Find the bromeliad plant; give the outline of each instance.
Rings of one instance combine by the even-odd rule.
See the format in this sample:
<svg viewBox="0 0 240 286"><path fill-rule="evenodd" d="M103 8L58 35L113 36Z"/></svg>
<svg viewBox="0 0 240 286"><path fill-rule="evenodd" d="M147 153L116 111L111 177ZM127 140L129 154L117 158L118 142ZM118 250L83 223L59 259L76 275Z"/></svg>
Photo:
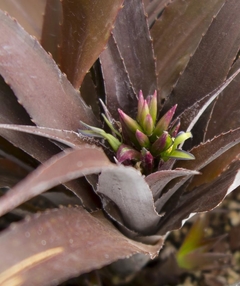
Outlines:
<svg viewBox="0 0 240 286"><path fill-rule="evenodd" d="M23 24L24 28L41 40L41 44L6 13L0 12L0 91L1 102L0 109L1 185L0 212L6 224L16 219L26 218L3 231L0 236L0 251L3 258L0 264L0 285L56 285L60 282L135 254L156 256L162 246L166 233L182 226L183 220L193 213L208 211L217 206L227 194L239 186L239 144L240 140L239 103L239 61L237 57L240 44L240 4L238 0L137 1L124 1L38 0L33 3L1 1L0 8L7 11ZM120 261L130 273L132 259ZM40 19L42 9L46 9L42 27L34 18ZM134 262L135 271L144 265L139 262L147 260L142 259ZM99 116L101 107L105 111L103 119ZM182 145L193 133L193 138ZM104 103L99 108L98 99ZM28 200L38 196L36 201Z"/></svg>

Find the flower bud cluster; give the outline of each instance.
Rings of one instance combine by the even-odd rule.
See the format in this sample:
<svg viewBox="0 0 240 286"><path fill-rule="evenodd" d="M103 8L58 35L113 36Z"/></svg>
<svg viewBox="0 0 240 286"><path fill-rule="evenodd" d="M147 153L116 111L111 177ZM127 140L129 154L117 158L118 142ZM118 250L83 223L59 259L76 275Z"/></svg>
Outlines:
<svg viewBox="0 0 240 286"><path fill-rule="evenodd" d="M180 120L176 119L172 121L177 105L173 106L166 114L157 121L157 94L156 92L144 99L142 92L139 92L137 118L135 120L126 114L120 109L118 110L121 128L117 130L114 125L110 114L105 105L103 105L107 117L103 114L104 120L112 132L112 135L99 128L92 127L82 123L89 130L79 130L83 135L103 138L108 141L111 147L115 152L117 161L125 165L131 165L136 167L142 171L142 173L147 174L151 173L156 170L165 162L171 158L185 160L190 160L195 159L193 155L179 148L180 145L187 139L192 137L191 132L179 132L180 124Z"/></svg>

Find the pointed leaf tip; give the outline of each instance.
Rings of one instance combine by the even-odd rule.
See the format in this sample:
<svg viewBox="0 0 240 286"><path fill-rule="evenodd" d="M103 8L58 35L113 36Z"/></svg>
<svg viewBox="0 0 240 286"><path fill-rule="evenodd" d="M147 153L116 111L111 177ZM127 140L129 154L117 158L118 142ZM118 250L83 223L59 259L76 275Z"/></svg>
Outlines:
<svg viewBox="0 0 240 286"><path fill-rule="evenodd" d="M155 124L157 117L157 92L156 89L154 93L151 97L150 101L148 105L149 105L149 112L152 118L153 122L153 124Z"/></svg>
<svg viewBox="0 0 240 286"><path fill-rule="evenodd" d="M138 130L137 129L135 135L141 147L145 147L146 148L150 146L150 142L147 136L142 132Z"/></svg>
<svg viewBox="0 0 240 286"><path fill-rule="evenodd" d="M172 158L182 160L194 160L195 158L195 156L188 152L183 150L177 149L176 149L169 154L169 158Z"/></svg>
<svg viewBox="0 0 240 286"><path fill-rule="evenodd" d="M161 117L156 126L153 132L154 135L157 136L161 135L163 131L165 131L167 130L172 119L175 113L177 106L177 104L176 104Z"/></svg>

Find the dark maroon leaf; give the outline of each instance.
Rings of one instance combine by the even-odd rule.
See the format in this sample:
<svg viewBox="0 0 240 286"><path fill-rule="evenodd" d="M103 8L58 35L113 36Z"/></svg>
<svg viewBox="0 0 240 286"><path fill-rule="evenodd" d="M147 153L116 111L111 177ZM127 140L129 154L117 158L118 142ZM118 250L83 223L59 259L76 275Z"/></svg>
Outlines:
<svg viewBox="0 0 240 286"><path fill-rule="evenodd" d="M72 131L64 130L52 129L43 127L31 126L9 125L4 124L0 124L0 134L1 132L1 128L5 128L23 132L31 133L35 135L42 136L49 138L62 143L70 147L76 148L81 145L86 144L79 136L76 132ZM65 183L64 185L76 195L78 196L81 201L83 206L90 210L95 210L99 205L99 199L93 192L89 184L87 183L85 178L78 178L80 179ZM18 139L14 142L17 142L18 146L23 145L23 149L29 151L31 141L29 140L32 138L21 136L20 132L14 132L10 134L15 136L13 137ZM42 144L42 140L33 136L34 142L33 146L34 156L38 150L41 155L39 162L43 162L44 157L43 156L46 151L46 146L42 148L43 145L39 145L41 146L40 150L37 149L37 145ZM51 153L45 160L49 159L54 153ZM20 141L21 137L24 139L23 143Z"/></svg>
<svg viewBox="0 0 240 286"><path fill-rule="evenodd" d="M39 165L39 162L26 153L20 149L16 147L8 141L2 137L0 135L0 152L1 156L5 158L9 158L11 160L18 163L20 162L30 167L30 169Z"/></svg>
<svg viewBox="0 0 240 286"><path fill-rule="evenodd" d="M92 108L94 114L98 119L100 116L100 112L98 95L96 90L96 86L95 86L89 71L85 76L80 89L81 96L84 100L86 104Z"/></svg>
<svg viewBox="0 0 240 286"><path fill-rule="evenodd" d="M106 198L112 200L119 210L125 225L131 230L135 231L142 234L146 234L153 233L160 218L158 214L156 213L153 201L153 197L149 187L140 173L135 169L131 167L125 167L120 165L117 167L113 166L103 171L99 177L98 188L97 192L106 196Z"/></svg>
<svg viewBox="0 0 240 286"><path fill-rule="evenodd" d="M219 176L221 176L221 173L225 171L231 163L237 160L239 160L240 156L239 150L240 146L240 144L236 145L225 152L217 158L202 169L201 170L201 176L195 176L191 181L191 182L187 188L187 191L191 190L198 186L202 184L208 183L210 182Z"/></svg>
<svg viewBox="0 0 240 286"><path fill-rule="evenodd" d="M240 67L231 77L225 81L216 89L208 94L198 101L197 101L190 107L186 109L179 115L181 122L181 128L182 130L191 131L194 126L204 112L209 106L223 90L225 90L228 86L233 80L237 81L236 77L239 73L240 71ZM228 126L229 128L222 131L225 132L232 128L231 127L232 126ZM219 135L221 132L220 128L218 134L213 134L212 139L215 135ZM225 113L225 110L222 110L222 113ZM237 128L240 124L234 127ZM219 119L221 118L217 118L217 122Z"/></svg>
<svg viewBox="0 0 240 286"><path fill-rule="evenodd" d="M200 212L209 211L215 207L223 200L226 195L235 189L240 185L240 161L237 160L231 164L222 174L213 180L212 179L209 183L203 184L193 190L182 195L176 207L169 212L161 221L159 234L165 234L167 231L179 228L182 224L182 220L188 217L191 213L195 213Z"/></svg>
<svg viewBox="0 0 240 286"><path fill-rule="evenodd" d="M71 205L72 206L79 206L80 204L79 198L76 196L74 196L65 191L66 192L60 192L53 189L53 190L43 193L40 195L30 200L31 201L35 199L36 202L40 197L40 201L43 198L49 202L56 208L56 207L67 206L67 207ZM46 208L44 205L44 210L45 212Z"/></svg>
<svg viewBox="0 0 240 286"><path fill-rule="evenodd" d="M118 0L114 1L110 0L100 1L101 0L86 1L80 0L76 1L66 0L62 0L63 10L63 15L62 38L63 40L61 48L61 68L67 75L69 79L75 88L79 88L85 75L96 60L106 44L108 39L118 12L122 5L123 0Z"/></svg>
<svg viewBox="0 0 240 286"><path fill-rule="evenodd" d="M218 158L222 155L225 160L226 165L222 165L222 169L220 169L217 175L221 174L224 170L236 157L236 151L233 157L229 156L227 152L231 152L231 150L235 151L234 147L239 145L240 139L240 128L236 129L237 130L230 131L215 138L210 141L203 143L196 147L191 150L191 154L195 155L195 160L190 161L179 161L176 163L176 167L187 168L185 169L199 171L206 166ZM192 175L188 175L181 179L176 179L173 183L169 188L168 192L163 195L156 203L156 208L159 213L163 209L165 204L171 205L171 201L169 204L168 202L176 193L177 197L182 192L180 188ZM200 176L194 180L200 184L205 183L205 176ZM212 174L210 182L213 180L214 176ZM226 157L224 157L224 153L226 153ZM209 166L210 170L212 168ZM210 174L215 172L211 172Z"/></svg>
<svg viewBox="0 0 240 286"><path fill-rule="evenodd" d="M156 14L155 16L157 19L157 14L161 12L163 9L171 0L145 0L143 1L145 8L146 12L150 18L153 15L151 14ZM160 6L161 8L161 9L159 8Z"/></svg>
<svg viewBox="0 0 240 286"><path fill-rule="evenodd" d="M147 3L145 3L145 10L148 15L148 23L151 28L152 25L158 17L162 12L165 7L172 1L170 0L154 0L149 3L148 2L150 1L143 1Z"/></svg>
<svg viewBox="0 0 240 286"><path fill-rule="evenodd" d="M41 40L41 44L45 50L51 53L55 62L59 63L59 46L61 42L60 23L61 25L62 19L62 9L61 2L58 0L47 0L46 3L44 18L42 31Z"/></svg>
<svg viewBox="0 0 240 286"><path fill-rule="evenodd" d="M17 145L37 159L41 162L43 162L59 151L53 144L35 136L22 136L22 132L14 132L17 130L24 132L28 132L33 134L47 137L59 142L63 143L68 146L73 147L79 146L83 144L82 140L79 138L78 134L72 131L60 130L41 127L30 126L10 125L9 128L12 128L14 131L7 134L1 131L1 126L0 129L0 134L3 134ZM86 181L85 178L80 178L77 180L71 181L63 184L76 195L78 196L81 201L83 206L90 210L93 210L99 207L100 202L98 197L93 192L90 186ZM5 107L2 111L4 112L8 112L6 108L6 103L9 102L5 99L0 107ZM17 120L24 118L23 114L21 114L16 117ZM14 180L15 184L19 181L17 176ZM12 110L10 109L8 114L9 118ZM8 95L7 99L11 99L10 95ZM14 107L13 103L10 107ZM46 147L49 145L51 149ZM0 112L0 119L2 114ZM12 155L14 154L11 149ZM13 113L16 115L19 113ZM8 150L9 153L9 147Z"/></svg>
<svg viewBox="0 0 240 286"><path fill-rule="evenodd" d="M5 213L31 198L38 195L47 190L57 185L77 178L82 176L100 172L105 168L112 165L102 150L93 146L86 146L72 150L68 150L56 155L43 164L34 171L25 179L10 190L4 196L0 198L0 215Z"/></svg>
<svg viewBox="0 0 240 286"><path fill-rule="evenodd" d="M131 275L135 276L135 274L141 272L145 265L146 266L149 261L149 257L141 253L139 253L126 259L116 261L110 265L108 269L115 274L116 273L120 279L118 280L123 280L120 278L124 277L122 278L126 277L126 281Z"/></svg>
<svg viewBox="0 0 240 286"><path fill-rule="evenodd" d="M240 83L240 76L238 75L232 83L224 90L223 94L221 94L217 100L216 104L214 107L210 120L207 127L206 139L212 138L220 133L225 132L231 129L234 129L240 126L240 109L239 111L240 101L239 91ZM231 74L235 71L240 68L240 60L238 59L229 73Z"/></svg>
<svg viewBox="0 0 240 286"><path fill-rule="evenodd" d="M59 149L47 140L39 137L25 134L21 132L17 132L13 130L0 129L0 134L39 161L43 162L50 158L53 155L59 152ZM22 106L18 104L16 99L9 87L4 83L1 76L0 81L0 98L1 102L0 109L0 121L2 122L24 124L32 124L29 117L26 113ZM67 145L72 147L77 146L82 142L77 133L70 131L57 130L48 128L31 126L22 126L22 130L19 125L15 125L16 130L26 131L34 134L48 137L66 144ZM65 186L77 195L80 199L85 207L92 210L99 206L99 198L94 194L84 178L83 178L66 183ZM26 161L25 156L19 156L19 150L16 154L12 147L7 146L6 148L0 144L1 149L3 149L7 152L20 159ZM10 127L14 129L13 125Z"/></svg>
<svg viewBox="0 0 240 286"><path fill-rule="evenodd" d="M72 148L77 147L83 144L85 144L84 140L79 136L79 134L73 131L67 130L62 130L50 128L34 126L21 125L7 124L0 124L0 134L2 129L18 131L45 137L62 143Z"/></svg>
<svg viewBox="0 0 240 286"><path fill-rule="evenodd" d="M104 84L106 96L106 101L107 107L112 115L116 120L119 120L119 115L116 107L118 107L130 116L135 116L137 111L137 97L134 91L127 72L125 67L115 40L112 35L109 40L107 45L107 49L102 52L100 56L100 60L104 79Z"/></svg>
<svg viewBox="0 0 240 286"><path fill-rule="evenodd" d="M145 97L150 94L153 94L157 87L155 66L155 62L153 52L153 48L147 23L146 17L144 14L143 4L141 0L133 0L131 1L125 1L123 9L119 13L114 26L113 34L127 71L135 92L137 95L141 89ZM117 85L122 84L119 81ZM104 80L107 80L106 76Z"/></svg>
<svg viewBox="0 0 240 286"><path fill-rule="evenodd" d="M174 181L171 181L171 184L173 182L174 187L171 186L173 185L168 185L167 190L167 191L162 194L160 193L161 196L158 196L155 201L156 212L160 213L163 207L168 201L178 190L179 184ZM177 178L183 176L186 178L188 178L195 175L199 175L200 173L196 171L193 171L182 169L178 171L178 169L174 169L176 170L167 171L169 172L175 173L175 174L174 178L172 175L172 180L175 178ZM165 184L161 190L162 193L163 191L165 186ZM170 181L169 179L167 183L169 183ZM160 182L157 184L160 185ZM179 181L181 182L180 178ZM177 171L176 173L174 172Z"/></svg>
<svg viewBox="0 0 240 286"><path fill-rule="evenodd" d="M190 161L191 160L185 161L179 161L176 165L180 167L185 168L192 170L199 170L201 169L217 158L231 148L240 143L240 128L239 128L222 134L216 137L211 140L201 144L190 151L195 157L197 159Z"/></svg>
<svg viewBox="0 0 240 286"><path fill-rule="evenodd" d="M163 110L167 110L176 103L178 103L178 108L175 115L180 114L185 109L219 86L226 78L230 68L238 52L240 43L240 19L238 16L240 12L240 2L236 0L231 1L227 1L213 21L205 36L203 38L194 55L189 62L189 63L172 94L166 104ZM208 10L204 3L204 11ZM198 1L201 5L203 5L203 1ZM190 28L192 26L187 23ZM209 3L213 1L206 1Z"/></svg>
<svg viewBox="0 0 240 286"><path fill-rule="evenodd" d="M26 169L21 166L15 162L12 161L6 158L0 158L0 187L11 187L17 183L25 177L26 177L29 172L30 171Z"/></svg>
<svg viewBox="0 0 240 286"><path fill-rule="evenodd" d="M43 50L37 41L31 37L13 20L1 12L0 17L1 22L0 29L0 73L8 84L9 84L17 97L37 125L54 128L73 130L77 130L79 126L79 121L82 120L91 125L95 125L96 121L92 112L84 103L79 94L71 85L66 78L61 73L57 66L47 53Z"/></svg>
<svg viewBox="0 0 240 286"><path fill-rule="evenodd" d="M46 0L36 0L32 1L24 0L1 0L0 3L0 9L4 11L6 11L20 23L29 34L33 35L39 39L40 39L41 32L43 20L43 16L44 10L46 4Z"/></svg>
<svg viewBox="0 0 240 286"><path fill-rule="evenodd" d="M83 141L79 138L78 134L72 131L52 129L43 127L12 125L8 126L13 129L13 131L5 130L0 128L0 134L4 135L9 140L24 150L39 161L44 162L60 150L45 139L34 136L22 134L22 132L17 132L14 130L18 130L31 133L35 135L45 136L59 142L59 141L70 147L75 147L81 145ZM1 88L0 99L3 94L2 103L0 106L0 117L1 121L19 123L24 123L29 124L31 123L23 108L18 104L11 93L2 93L5 89ZM99 199L92 191L90 187L84 178L80 178L80 179L65 183L65 186L79 197L85 207L92 210L99 206ZM11 148L11 153L16 156L16 155ZM9 146L7 149L9 153ZM5 84L5 86L9 89Z"/></svg>
<svg viewBox="0 0 240 286"><path fill-rule="evenodd" d="M14 225L0 236L0 250L1 254L4 258L0 263L0 285L57 285L61 282L70 278L92 270L100 268L111 263L116 260L125 258L137 253L143 253L149 255L153 258L157 255L163 243L161 238L156 245L147 245L133 241L127 238L114 228L112 224L103 216L102 212L97 212L92 215L88 213L82 208L65 208L49 211L43 214L38 214L27 220Z"/></svg>
<svg viewBox="0 0 240 286"><path fill-rule="evenodd" d="M153 195L154 201L156 201L161 195L161 193L163 189L169 182L175 178L183 176L191 175L195 175L199 173L196 171L192 171L184 169L175 169L173 170L166 170L155 172L147 176L145 179L151 190Z"/></svg>
<svg viewBox="0 0 240 286"><path fill-rule="evenodd" d="M158 242L161 237L158 235L154 235L156 234L151 235L147 234L148 235L142 235L132 230L131 230L126 226L120 213L117 206L111 201L103 198L102 200L103 208L109 219L117 225L119 230L127 237L137 241L140 242L147 244L154 244Z"/></svg>
<svg viewBox="0 0 240 286"><path fill-rule="evenodd" d="M96 195L96 194L91 186L88 182L85 177L82 177L77 179L64 183L65 188L66 187L76 195L80 200L80 205L82 205L86 210L90 211L94 211L101 208L101 201L98 195Z"/></svg>
<svg viewBox="0 0 240 286"><path fill-rule="evenodd" d="M58 153L59 149L47 140L42 138L37 138L36 136L28 135L13 131L1 129L0 131L0 135L7 139L13 144L19 148L20 148L37 160L42 162L50 158L52 155ZM17 101L17 100L9 86L5 83L2 77L0 75L0 123L22 124L33 125L28 115L24 109ZM11 154L14 155L14 152Z"/></svg>
<svg viewBox="0 0 240 286"><path fill-rule="evenodd" d="M191 56L195 51L199 44L202 38L202 34L206 33L207 30L212 21L213 16L216 15L223 4L226 0L205 0L201 1L197 0L188 0L186 1L172 1L165 9L159 20L156 21L151 30L151 34L153 39L153 45L157 60L158 85L161 92L161 97L166 98L169 94L187 65ZM181 102L181 98L176 97L177 103ZM174 105L171 101L171 105L168 109ZM190 80L187 84L191 84ZM205 93L206 95L211 89Z"/></svg>
<svg viewBox="0 0 240 286"><path fill-rule="evenodd" d="M146 7L150 4L151 0L143 0L144 6Z"/></svg>

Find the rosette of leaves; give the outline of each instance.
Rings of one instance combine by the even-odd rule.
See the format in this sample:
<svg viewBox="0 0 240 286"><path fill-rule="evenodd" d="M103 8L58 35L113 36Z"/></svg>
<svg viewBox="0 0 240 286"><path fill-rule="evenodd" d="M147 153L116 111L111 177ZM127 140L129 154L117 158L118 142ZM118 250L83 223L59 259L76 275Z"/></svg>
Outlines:
<svg viewBox="0 0 240 286"><path fill-rule="evenodd" d="M0 249L3 259L0 265L0 285L55 285L67 279L102 267L122 258L128 258L137 253L148 255L153 258L161 248L166 232L181 227L183 220L193 213L208 211L217 206L225 196L239 186L239 143L240 139L239 118L239 64L238 55L240 40L239 0L226 1L222 0L150 1L81 1L69 0L23 1L1 1L0 8L10 13L1 12L0 39L0 84L1 186L0 213L5 223L26 218L3 231L0 236ZM193 139L187 141L182 148L194 156L196 160L179 160L163 157L163 162L144 175L135 165L126 166L114 160L116 153L108 147L108 142L83 136L77 131L85 129L83 124L111 132L100 115L99 98L103 101L112 126L119 126L118 108L133 119L137 118L138 94L141 89L144 97L157 93L158 120L177 104L173 122L181 122L181 131L193 133ZM44 192L55 187L51 192ZM77 206L68 207L69 203Z"/></svg>

